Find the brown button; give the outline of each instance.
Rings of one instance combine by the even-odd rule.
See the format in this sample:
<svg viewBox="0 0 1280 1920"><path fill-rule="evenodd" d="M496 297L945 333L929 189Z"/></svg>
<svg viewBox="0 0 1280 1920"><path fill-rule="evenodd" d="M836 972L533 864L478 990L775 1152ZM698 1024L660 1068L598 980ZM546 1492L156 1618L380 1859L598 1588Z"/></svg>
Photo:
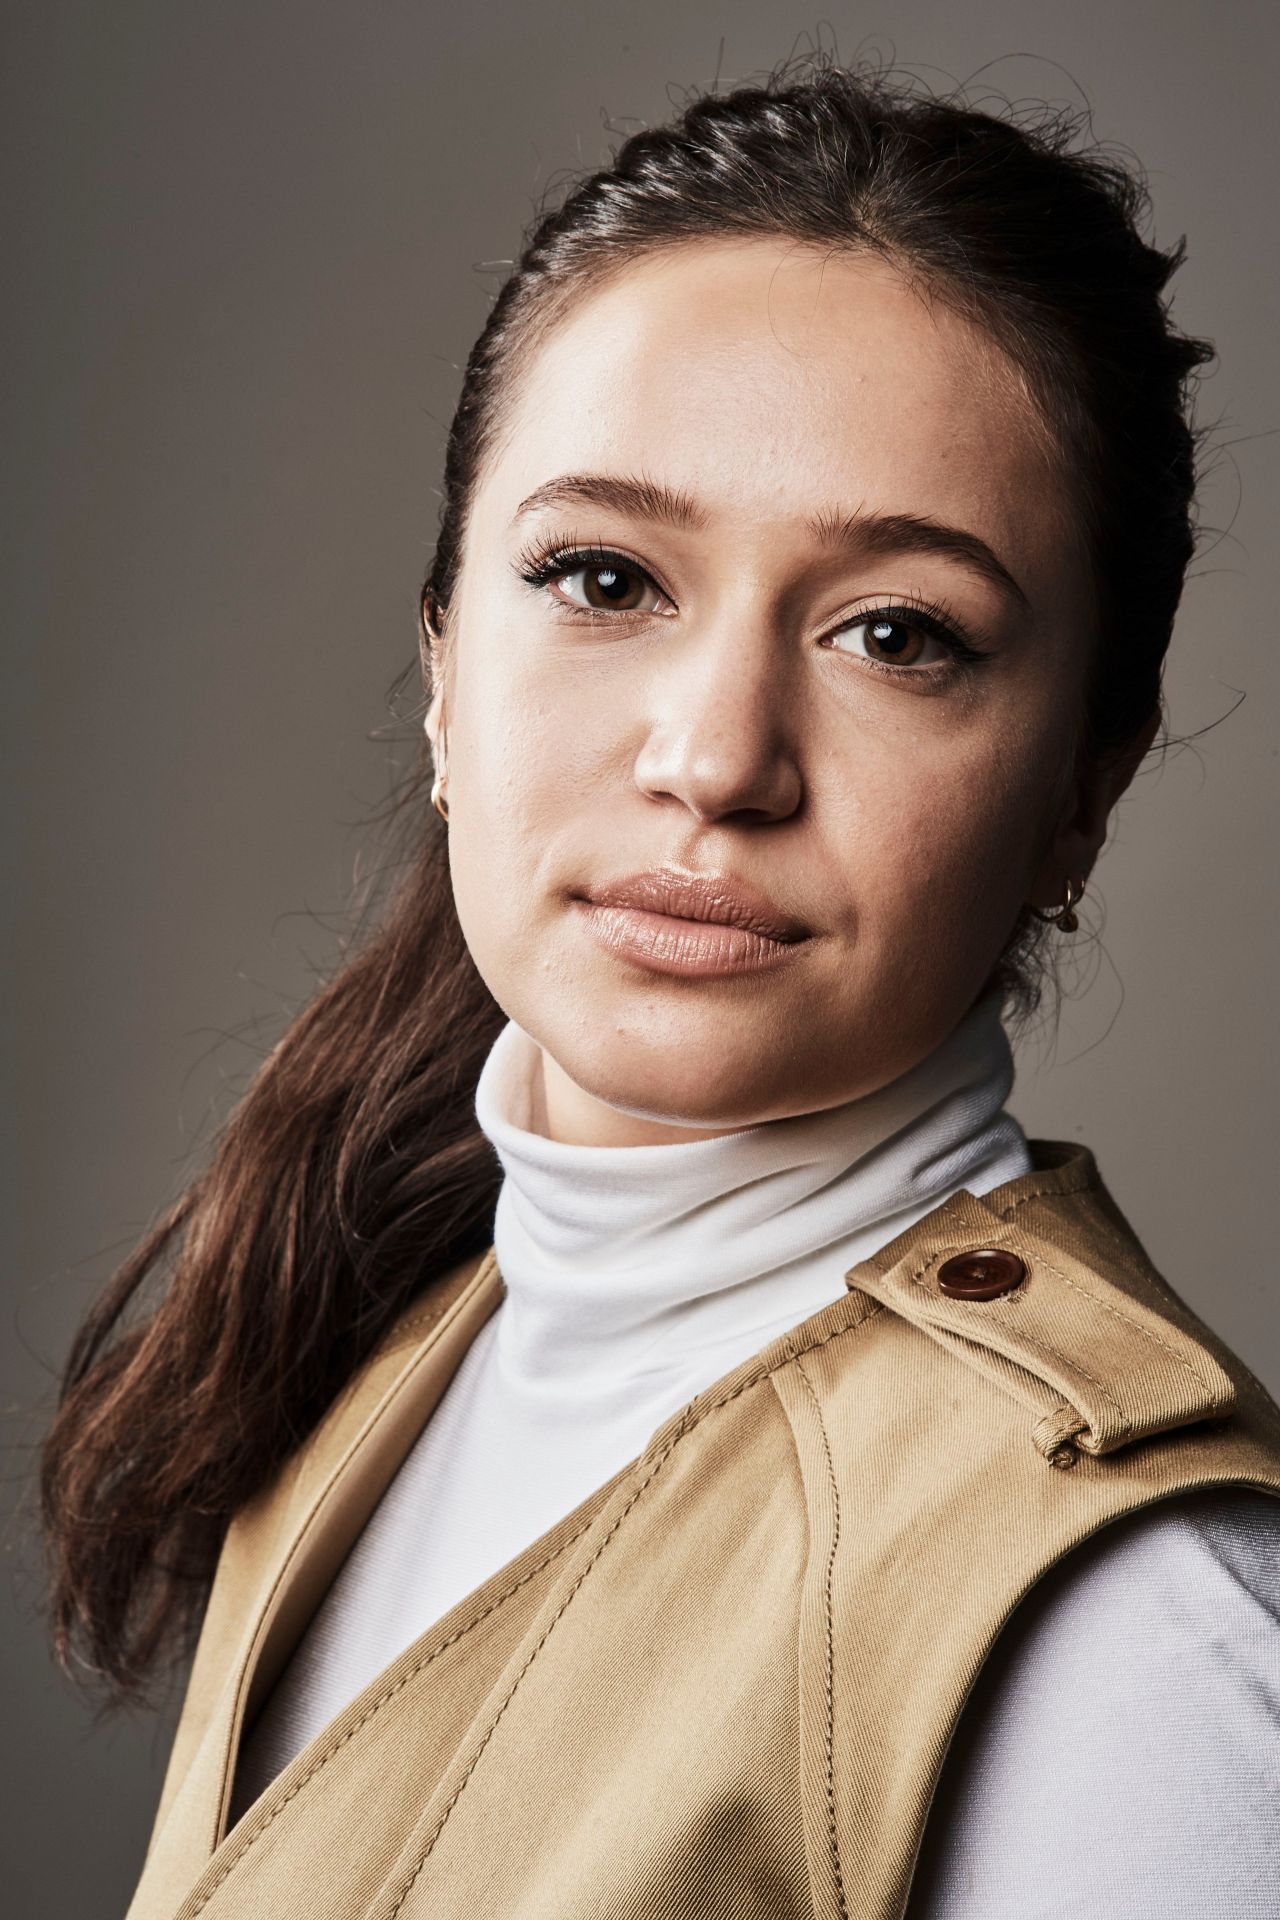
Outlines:
<svg viewBox="0 0 1280 1920"><path fill-rule="evenodd" d="M1025 1262L1013 1252L1001 1249L968 1252L954 1256L939 1266L937 1277L940 1291L951 1296L966 1299L990 1299L1010 1291L1024 1279L1027 1269Z"/></svg>

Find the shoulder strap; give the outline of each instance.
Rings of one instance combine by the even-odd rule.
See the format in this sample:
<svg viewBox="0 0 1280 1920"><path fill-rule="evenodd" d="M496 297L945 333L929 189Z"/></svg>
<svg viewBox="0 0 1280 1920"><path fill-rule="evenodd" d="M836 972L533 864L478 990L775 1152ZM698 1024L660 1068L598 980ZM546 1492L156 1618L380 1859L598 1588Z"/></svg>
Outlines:
<svg viewBox="0 0 1280 1920"><path fill-rule="evenodd" d="M1228 1419L1236 1409L1237 1384L1222 1361L1232 1357L1158 1274L1102 1184L1094 1154L1078 1143L1033 1141L1034 1170L977 1197L965 1189L847 1273L848 1284L871 1295L1038 1412L1031 1436L1042 1454L1055 1465L1072 1465L1075 1448L1094 1455L1110 1453L1143 1437L1200 1421ZM1014 1257L990 1264L1012 1284L992 1297L957 1297L944 1289L946 1261L995 1251Z"/></svg>

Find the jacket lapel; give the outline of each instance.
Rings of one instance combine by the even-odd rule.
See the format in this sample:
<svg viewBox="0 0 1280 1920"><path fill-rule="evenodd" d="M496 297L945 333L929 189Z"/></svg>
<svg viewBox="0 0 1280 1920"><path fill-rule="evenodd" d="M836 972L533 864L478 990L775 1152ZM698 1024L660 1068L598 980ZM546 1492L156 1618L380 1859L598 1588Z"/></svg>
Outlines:
<svg viewBox="0 0 1280 1920"><path fill-rule="evenodd" d="M355 1540L421 1430L479 1329L503 1297L492 1247L452 1269L397 1320L374 1356L340 1394L314 1433L271 1484L235 1516L228 1530L203 1622L141 1881L128 1920L170 1915L224 1835L240 1733L280 1673Z"/></svg>

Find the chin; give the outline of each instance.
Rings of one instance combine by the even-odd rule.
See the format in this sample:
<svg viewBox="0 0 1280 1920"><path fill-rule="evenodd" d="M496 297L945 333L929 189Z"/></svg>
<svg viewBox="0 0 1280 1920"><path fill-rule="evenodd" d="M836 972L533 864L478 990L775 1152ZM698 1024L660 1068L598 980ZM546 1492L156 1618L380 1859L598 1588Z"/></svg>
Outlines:
<svg viewBox="0 0 1280 1920"><path fill-rule="evenodd" d="M656 1125L715 1132L747 1127L805 1105L805 1100L789 1100L763 1047L753 1047L747 1060L736 1061L715 1050L667 1040L661 1045L637 1037L621 1038L614 1034L605 1046L576 1061L557 1055L568 1075L582 1091L626 1117Z"/></svg>

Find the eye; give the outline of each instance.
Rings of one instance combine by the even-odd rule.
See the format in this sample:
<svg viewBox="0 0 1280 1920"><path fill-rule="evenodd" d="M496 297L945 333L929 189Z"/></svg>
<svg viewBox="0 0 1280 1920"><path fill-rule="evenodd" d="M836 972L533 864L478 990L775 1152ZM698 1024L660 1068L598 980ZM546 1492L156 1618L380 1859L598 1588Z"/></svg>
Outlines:
<svg viewBox="0 0 1280 1920"><path fill-rule="evenodd" d="M574 602L596 609L639 611L647 590L644 575L636 568L610 561L572 569L560 578L565 590L571 581L583 580L583 600Z"/></svg>
<svg viewBox="0 0 1280 1920"><path fill-rule="evenodd" d="M974 644L947 607L915 598L871 608L820 641L818 645L863 659L874 672L908 681L933 683L957 671L986 663L990 648ZM647 569L621 552L555 533L525 548L514 560L514 570L524 583L539 592L554 588L554 599L573 614L597 615L646 613L672 617L675 607ZM846 636L865 636L862 646L838 644Z"/></svg>
<svg viewBox="0 0 1280 1920"><path fill-rule="evenodd" d="M560 550L546 555L524 569L521 577L534 586L556 585L556 597L566 600L570 606L589 612L658 612L650 600L663 601L665 597L645 569L623 555L604 549Z"/></svg>
<svg viewBox="0 0 1280 1920"><path fill-rule="evenodd" d="M935 622L917 611L906 615L892 609L877 609L846 625L829 638L837 651L859 651L837 644L843 636L860 636L863 650L860 655L878 665L893 668L929 667L952 658L960 650L956 640L944 630L935 631Z"/></svg>

